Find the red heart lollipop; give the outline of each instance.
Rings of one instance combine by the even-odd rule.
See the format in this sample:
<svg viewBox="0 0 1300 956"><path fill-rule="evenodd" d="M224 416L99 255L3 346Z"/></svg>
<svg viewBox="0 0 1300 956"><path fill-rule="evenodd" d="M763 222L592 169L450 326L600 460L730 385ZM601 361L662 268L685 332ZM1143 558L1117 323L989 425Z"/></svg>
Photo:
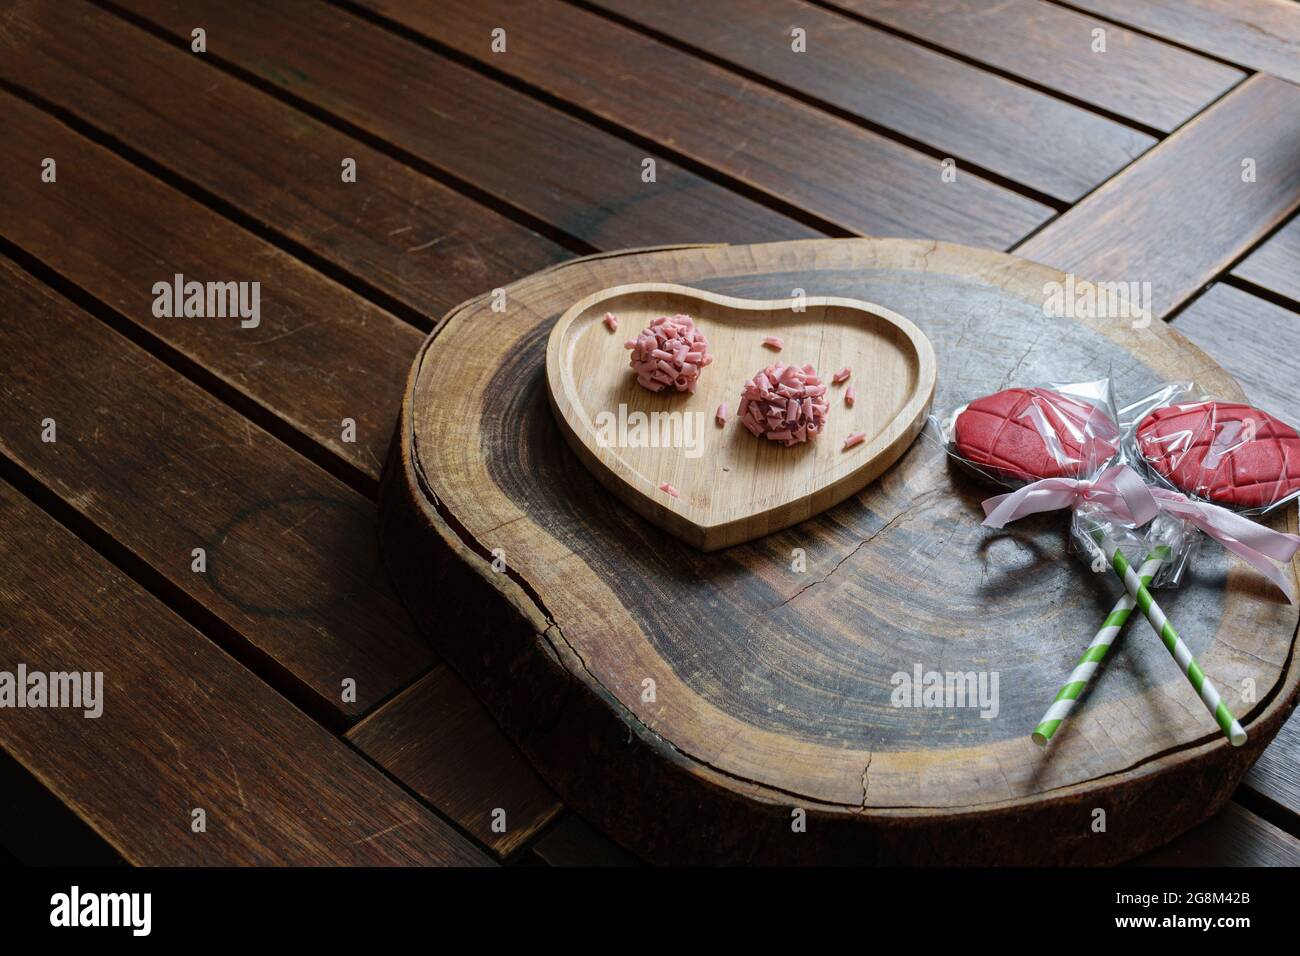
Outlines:
<svg viewBox="0 0 1300 956"><path fill-rule="evenodd" d="M954 420L953 438L958 454L970 463L987 470L1003 480L1024 481L1061 477L1076 478L1098 468L1116 452L1119 434L1113 422L1097 407L1044 388L1012 388L972 401Z"/></svg>
<svg viewBox="0 0 1300 956"><path fill-rule="evenodd" d="M1264 508L1300 491L1300 436L1295 429L1257 408L1238 403L1203 401L1160 407L1141 421L1136 432L1137 447L1144 460L1158 473L1187 494L1242 508Z"/></svg>

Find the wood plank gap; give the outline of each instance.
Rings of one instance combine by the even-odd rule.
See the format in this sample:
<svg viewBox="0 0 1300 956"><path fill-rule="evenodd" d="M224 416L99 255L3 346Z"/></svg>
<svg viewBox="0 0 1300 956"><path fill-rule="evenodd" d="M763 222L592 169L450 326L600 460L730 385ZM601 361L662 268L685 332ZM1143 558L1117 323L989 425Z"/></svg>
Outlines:
<svg viewBox="0 0 1300 956"><path fill-rule="evenodd" d="M174 861L190 852L209 862L449 863L454 865L490 863L480 850L418 804L409 804L383 777L374 775L326 728L304 718L296 707L171 613L169 609L17 489L0 482L0 502L21 533L51 543L33 568L11 566L23 557L8 541L9 576L29 590L46 574L76 599L52 616L40 612L26 619L49 625L53 648L91 655L95 664L113 663L104 687L127 692L103 716L118 730L90 769L80 757L95 751L92 740L62 719L40 734L18 732L5 744L43 789L59 799L131 864ZM176 801L200 792L206 808L225 824L194 844L178 843L170 815L190 804ZM114 655L103 641L79 642L96 616L97 605L85 597L101 581L106 601L122 616L121 653ZM205 757L218 749L226 762L184 764L184 747ZM406 855L374 855L374 851L406 846ZM255 858L228 855L239 841ZM240 730L223 745L221 730ZM387 835L409 825L420 832ZM258 826L259 820L272 825L272 834Z"/></svg>
<svg viewBox="0 0 1300 956"><path fill-rule="evenodd" d="M580 255L585 255L599 250L579 237L568 233L514 205L504 201L451 172L441 168L404 149L400 145L381 138L337 115L266 81L216 53L208 52L202 57L209 65L347 135L505 217ZM160 25L107 0L87 0L92 4L171 46L180 40ZM428 320L422 317L418 326L426 331L429 327Z"/></svg>
<svg viewBox="0 0 1300 956"><path fill-rule="evenodd" d="M1073 94L971 54L944 45L943 41L933 40L863 10L851 0L804 0L807 2L921 46L1022 85L1160 139L1168 135L1210 104L1206 103L1194 112L1183 117L1181 121L1165 126L1154 126L1096 103L1082 96ZM1160 38L1153 38L1143 35L1141 39L1174 49L1174 45ZM1179 55L1190 52L1178 47ZM1233 65L1232 72L1240 73L1239 69ZM1069 10L1069 15L1075 15L1077 11ZM1193 55L1200 56L1199 51L1192 51ZM1208 64L1213 58L1205 57ZM1216 67L1226 65L1215 62ZM1238 76L1238 82L1246 77Z"/></svg>
<svg viewBox="0 0 1300 956"><path fill-rule="evenodd" d="M692 56L821 111L938 160L954 158L959 169L1061 212L1068 208L1071 203L1019 182L962 156L942 149L834 104L822 98L793 87L611 10L583 0L563 0L570 5Z"/></svg>
<svg viewBox="0 0 1300 956"><path fill-rule="evenodd" d="M0 251L32 275L174 370L302 455L371 501L377 501L378 476L367 473L284 420L273 411L227 383L206 368L67 277L0 233Z"/></svg>
<svg viewBox="0 0 1300 956"><path fill-rule="evenodd" d="M129 864L108 839L61 801L34 772L4 748L0 746L0 848L0 868L9 863L2 854L7 850L17 865L31 866L123 867Z"/></svg>
<svg viewBox="0 0 1300 956"><path fill-rule="evenodd" d="M1229 272L1220 277L1219 281L1247 292L1280 307L1300 314L1300 301L1296 300L1246 279Z"/></svg>
<svg viewBox="0 0 1300 956"><path fill-rule="evenodd" d="M532 766L503 733L494 719L451 668L442 664L387 706L347 731L349 741L472 834L496 856L505 860L518 854L534 835L564 811L561 803ZM497 811L503 812L504 830L495 828Z"/></svg>
<svg viewBox="0 0 1300 956"><path fill-rule="evenodd" d="M1236 259L1229 264L1218 278L1280 306L1295 311L1300 311L1300 301L1257 284L1249 279L1233 274L1237 269L1278 234L1296 222L1298 214L1294 212L1290 216L1284 217L1261 236L1259 240L1241 253ZM1296 269L1300 269L1299 261Z"/></svg>
<svg viewBox="0 0 1300 956"><path fill-rule="evenodd" d="M1068 209L1085 201L1158 148L1160 144L1141 154L1119 169L1109 178L1099 183L1077 200L1070 207L1038 225L1023 237L1004 251L1011 251L1017 246L1028 244L1039 234L1055 224ZM1190 117L1184 124L1172 132L1176 132L1211 109L1249 79L1251 74L1247 74L1239 81L1225 90L1218 96L1206 104L1202 110ZM1285 224L1279 224L1270 234L1280 228ZM1182 308L1175 310L1174 315Z"/></svg>
<svg viewBox="0 0 1300 956"><path fill-rule="evenodd" d="M345 734L340 734L339 738L345 746L367 763L377 772L386 778L409 796L434 814L448 826L486 853L492 854L492 850L480 839L413 789L404 781L386 769L358 747L352 739ZM376 712L377 707L370 710L368 714Z"/></svg>
<svg viewBox="0 0 1300 956"><path fill-rule="evenodd" d="M893 36L1014 83L1160 140L1169 134L1159 129L1025 77L900 29L855 10L835 5L831 0L804 0L809 4Z"/></svg>
<svg viewBox="0 0 1300 956"><path fill-rule="evenodd" d="M1166 36L1155 33L1138 25L1121 21L1100 12L1076 5L1065 0L1045 0L1055 5L1102 21L1143 36L1203 57L1223 65L1246 71L1248 76L1260 71L1253 67L1227 59L1210 51L1202 49Z"/></svg>
<svg viewBox="0 0 1300 956"><path fill-rule="evenodd" d="M1221 812L1189 829L1169 843L1125 864L1126 867L1196 867L1208 865L1225 866L1295 866L1300 860L1300 843L1294 837L1238 804L1229 801Z"/></svg>
<svg viewBox="0 0 1300 956"><path fill-rule="evenodd" d="M832 237L847 238L858 234L774 195L740 181L662 143L639 134L523 80L489 66L435 39L348 0L326 0L332 5L506 87L529 97L600 130L667 159L700 177ZM107 3L107 0L91 0L96 3Z"/></svg>
<svg viewBox="0 0 1300 956"><path fill-rule="evenodd" d="M0 89L49 114L77 133L124 159L196 202L205 206L266 242L273 245L375 305L422 331L428 331L433 324L429 317L402 302L372 283L341 268L290 237L250 216L196 182L148 157L110 133L97 127L37 93L0 77Z"/></svg>
<svg viewBox="0 0 1300 956"><path fill-rule="evenodd" d="M1150 281L1154 290L1153 314L1164 318L1184 300L1195 296L1291 217L1300 204L1300 165L1290 145L1298 130L1295 107L1300 87L1267 74L1252 74L1160 144L1094 190L1051 225L1013 248L1014 254L1098 281L1115 281L1118 271ZM1258 183L1238 178L1235 166L1225 167L1217 158L1229 147L1237 155L1263 157L1273 171ZM1199 190L1196 201L1152 212L1163 188L1180 189L1180 195L1193 187ZM1113 232L1097 225L1120 221L1133 227L1124 242L1116 243ZM1241 193L1238 187L1249 182L1251 191Z"/></svg>
<svg viewBox="0 0 1300 956"><path fill-rule="evenodd" d="M268 82L234 62L209 51L202 57L212 67L299 111L372 148L400 164L408 166L475 202L579 255L588 255L599 250L584 239L560 229L520 207L512 205L451 172L424 159L394 143L382 138L334 113ZM180 41L164 27L108 0L86 1L171 46ZM429 328L426 322L421 328Z"/></svg>
<svg viewBox="0 0 1300 956"><path fill-rule="evenodd" d="M648 865L630 851L622 847L571 810L567 810L531 843L531 856L538 865L553 867L642 867Z"/></svg>
<svg viewBox="0 0 1300 956"><path fill-rule="evenodd" d="M342 734L352 723L340 714L329 712L306 683L254 645L214 613L167 580L164 576L100 526L79 513L53 490L27 471L16 461L0 450L0 476L45 513L113 565L148 593L309 717L336 735Z"/></svg>
<svg viewBox="0 0 1300 956"><path fill-rule="evenodd" d="M1240 262L1232 266L1232 277L1266 289L1288 301L1300 303L1300 216L1294 215L1287 221L1282 223Z"/></svg>
<svg viewBox="0 0 1300 956"><path fill-rule="evenodd" d="M1215 282L1221 282L1249 293L1280 307L1300 313L1300 301L1296 300L1233 274L1236 269L1275 235L1287 227L1294 218L1293 214L1277 223L1255 243L1243 251L1214 277L1206 282L1196 294L1190 297L1164 317L1165 321L1171 322L1209 290Z"/></svg>
<svg viewBox="0 0 1300 956"><path fill-rule="evenodd" d="M1247 782L1242 784L1234 794L1233 801L1275 826L1294 837L1300 838L1300 815L1257 790Z"/></svg>
<svg viewBox="0 0 1300 956"><path fill-rule="evenodd" d="M252 672L309 717L339 736L374 712L441 662L436 657L409 682L405 682L350 716L331 709L306 682L205 605L166 578L164 574L62 498L59 493L0 450L0 478L4 478L40 508L100 554L213 643ZM9 255L11 244L0 236L0 251L21 270L79 308L98 305L99 301L51 271L20 249L17 255ZM113 322L104 322L115 333L122 334ZM123 335L134 344L134 338Z"/></svg>

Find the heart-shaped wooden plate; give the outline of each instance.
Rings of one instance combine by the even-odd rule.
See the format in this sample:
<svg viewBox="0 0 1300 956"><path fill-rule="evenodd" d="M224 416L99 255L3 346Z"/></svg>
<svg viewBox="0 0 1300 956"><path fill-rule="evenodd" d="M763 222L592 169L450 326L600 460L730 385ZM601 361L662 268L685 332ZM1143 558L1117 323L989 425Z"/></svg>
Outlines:
<svg viewBox="0 0 1300 956"><path fill-rule="evenodd" d="M806 519L854 494L896 461L922 428L936 385L936 362L932 344L913 323L893 311L865 301L833 297L805 298L797 312L795 300L748 301L673 284L641 283L611 287L580 300L561 317L549 336L546 361L549 399L568 443L602 484L641 515L704 552L747 541ZM813 364L829 387L830 410L824 432L808 444L789 447L753 436L735 417L743 383L779 359L784 364ZM695 395L673 391L654 394L636 384L624 344L659 315L689 314L707 338L713 362L702 370ZM834 371L850 366L857 399L851 408L844 401L845 385L829 385ZM726 401L732 417L723 428L715 424L714 411ZM779 354L761 345L765 336L780 337L785 345ZM844 439L859 430L867 435L863 443L844 451ZM607 311L620 318L620 330L611 333L602 320ZM659 489L663 482L676 488L679 498Z"/></svg>

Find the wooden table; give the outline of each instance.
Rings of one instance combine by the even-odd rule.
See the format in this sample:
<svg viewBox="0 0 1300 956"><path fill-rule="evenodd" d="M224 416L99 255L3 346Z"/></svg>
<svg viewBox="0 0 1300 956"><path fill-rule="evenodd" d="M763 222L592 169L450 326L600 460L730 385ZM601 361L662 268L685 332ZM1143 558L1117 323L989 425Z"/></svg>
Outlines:
<svg viewBox="0 0 1300 956"><path fill-rule="evenodd" d="M0 843L17 859L167 863L637 863L559 802L411 623L377 557L374 498L409 367L426 332L460 302L572 257L635 246L866 235L921 236L1004 250L1089 278L1151 281L1154 313L1209 353L1260 404L1300 421L1300 55L1300 5L1288 0L913 2L909 0L733 0L726 5L674 0L484 0L234 3L224 0L16 1L0 11L0 480L0 669L103 671L104 715L55 708L0 712ZM1143 862L1300 864L1300 729L1293 718L1252 770L1227 810ZM174 278L260 283L260 322L157 315L154 286Z"/></svg>

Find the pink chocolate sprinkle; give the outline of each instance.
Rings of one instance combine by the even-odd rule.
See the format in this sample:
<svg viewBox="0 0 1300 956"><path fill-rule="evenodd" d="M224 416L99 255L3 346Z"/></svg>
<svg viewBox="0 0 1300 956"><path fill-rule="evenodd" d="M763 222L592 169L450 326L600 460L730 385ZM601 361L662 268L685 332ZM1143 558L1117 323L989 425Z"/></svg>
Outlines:
<svg viewBox="0 0 1300 956"><path fill-rule="evenodd" d="M658 486L660 490L675 498L679 497L679 491L667 482L663 482Z"/></svg>
<svg viewBox="0 0 1300 956"><path fill-rule="evenodd" d="M855 389L853 385L849 385L845 391L844 395L844 399L846 406L851 407L855 404Z"/></svg>
<svg viewBox="0 0 1300 956"><path fill-rule="evenodd" d="M616 333L619 327L619 318L612 313L606 312L602 320L610 333Z"/></svg>
<svg viewBox="0 0 1300 956"><path fill-rule="evenodd" d="M718 426L725 426L728 416L728 406L726 402L722 402L718 407L715 413L715 420Z"/></svg>
<svg viewBox="0 0 1300 956"><path fill-rule="evenodd" d="M657 318L633 340L626 342L624 346L632 351L630 363L639 384L653 392L659 392L667 388L694 393L696 383L703 368L712 362L705 336L696 328L690 316L679 314L670 317L664 316Z"/></svg>
<svg viewBox="0 0 1300 956"><path fill-rule="evenodd" d="M848 436L845 440L843 450L847 450L863 442L866 436L866 432L857 432Z"/></svg>
<svg viewBox="0 0 1300 956"><path fill-rule="evenodd" d="M852 373L851 368L846 366L835 373L832 380L833 384L840 384L849 379Z"/></svg>
<svg viewBox="0 0 1300 956"><path fill-rule="evenodd" d="M826 423L829 406L825 398L826 389L812 365L800 367L783 365L779 362L758 372L743 388L738 412L742 424L754 435L783 443L787 447L810 440L822 431Z"/></svg>
<svg viewBox="0 0 1300 956"><path fill-rule="evenodd" d="M775 351L779 351L783 349L783 342L780 338L773 336L763 338L762 345Z"/></svg>

